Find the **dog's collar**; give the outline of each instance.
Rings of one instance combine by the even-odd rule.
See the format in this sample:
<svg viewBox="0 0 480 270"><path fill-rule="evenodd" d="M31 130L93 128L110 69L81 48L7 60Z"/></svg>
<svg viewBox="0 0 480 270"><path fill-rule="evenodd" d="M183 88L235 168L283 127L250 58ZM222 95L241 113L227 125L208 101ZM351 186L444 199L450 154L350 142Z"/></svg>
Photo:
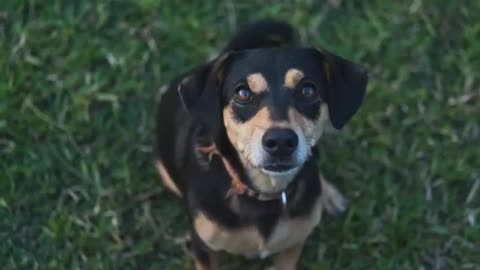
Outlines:
<svg viewBox="0 0 480 270"><path fill-rule="evenodd" d="M226 170L230 177L232 181L230 189L226 192L226 198L233 196L243 195L251 197L261 201L265 201L280 200L283 206L286 207L288 202L288 198L293 189L291 184L285 191L274 193L267 193L259 192L250 188L240 180L240 177L227 158L220 154L214 143L209 146L196 148L201 152L208 155L208 160L210 161L214 155L220 156Z"/></svg>

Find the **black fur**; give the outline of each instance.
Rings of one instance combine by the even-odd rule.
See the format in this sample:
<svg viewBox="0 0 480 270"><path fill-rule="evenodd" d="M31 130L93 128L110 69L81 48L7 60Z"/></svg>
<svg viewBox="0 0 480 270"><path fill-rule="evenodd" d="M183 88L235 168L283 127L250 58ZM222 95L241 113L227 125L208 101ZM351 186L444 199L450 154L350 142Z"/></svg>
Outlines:
<svg viewBox="0 0 480 270"><path fill-rule="evenodd" d="M294 31L290 25L284 22L283 22L266 19L245 26L233 36L223 50L224 52L233 51L237 51L260 48L267 48L283 46L289 46L294 45L294 40L295 36Z"/></svg>

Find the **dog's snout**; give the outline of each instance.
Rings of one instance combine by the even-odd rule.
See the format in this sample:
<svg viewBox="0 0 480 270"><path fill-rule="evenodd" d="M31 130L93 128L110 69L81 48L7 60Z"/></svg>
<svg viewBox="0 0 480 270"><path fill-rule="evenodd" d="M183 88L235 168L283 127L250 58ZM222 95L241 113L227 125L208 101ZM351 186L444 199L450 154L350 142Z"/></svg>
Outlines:
<svg viewBox="0 0 480 270"><path fill-rule="evenodd" d="M262 142L263 147L266 152L273 156L285 156L289 155L293 153L297 147L298 143L298 138L296 134L293 130L284 128L271 128L263 135Z"/></svg>

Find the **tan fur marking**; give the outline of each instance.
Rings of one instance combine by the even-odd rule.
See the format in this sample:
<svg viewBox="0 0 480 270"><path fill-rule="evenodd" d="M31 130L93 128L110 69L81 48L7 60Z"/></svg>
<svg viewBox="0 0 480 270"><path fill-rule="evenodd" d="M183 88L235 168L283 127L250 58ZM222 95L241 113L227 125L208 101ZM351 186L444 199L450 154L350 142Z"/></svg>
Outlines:
<svg viewBox="0 0 480 270"><path fill-rule="evenodd" d="M200 261L198 259L194 258L195 270L209 270L210 268L206 265L205 265Z"/></svg>
<svg viewBox="0 0 480 270"><path fill-rule="evenodd" d="M233 120L232 115L232 110L231 105L228 105L223 111L223 113L224 125L228 134L228 136L232 145L237 146L239 138L237 133L236 128L239 125Z"/></svg>
<svg viewBox="0 0 480 270"><path fill-rule="evenodd" d="M163 164L163 162L159 160L156 160L155 163L156 168L161 177L161 179L164 184L170 191L176 195L181 198L183 197L182 193L177 186L173 180Z"/></svg>
<svg viewBox="0 0 480 270"><path fill-rule="evenodd" d="M258 94L268 90L268 85L267 81L264 76L260 73L254 73L247 76L247 82L249 87L252 92Z"/></svg>
<svg viewBox="0 0 480 270"><path fill-rule="evenodd" d="M215 251L224 250L233 254L251 256L255 256L257 251L262 243L262 239L258 231L253 226L237 229L228 230L217 224L201 213L194 218L194 227L200 237L206 244L209 248Z"/></svg>
<svg viewBox="0 0 480 270"><path fill-rule="evenodd" d="M285 87L290 88L295 88L295 87L297 84L304 76L303 72L297 69L293 68L287 71L285 75L284 82Z"/></svg>
<svg viewBox="0 0 480 270"><path fill-rule="evenodd" d="M328 119L328 106L323 102L320 107L320 117L316 121L312 121L306 118L293 108L289 108L289 121L293 127L299 127L302 131L309 145L312 146L316 143L323 133L324 129L325 129L325 125Z"/></svg>
<svg viewBox="0 0 480 270"><path fill-rule="evenodd" d="M267 107L265 107L258 111L256 115L251 119L245 123L237 123L233 120L231 115L232 111L231 107L229 106L223 110L224 124L226 128L228 136L232 144L237 147L242 151L242 147L245 140L249 138L252 139L253 136L257 135L261 135L267 129L272 126L270 114Z"/></svg>
<svg viewBox="0 0 480 270"><path fill-rule="evenodd" d="M256 115L251 119L244 124L254 128L266 129L272 126L272 123L270 113L267 107L263 107L262 109L258 111Z"/></svg>

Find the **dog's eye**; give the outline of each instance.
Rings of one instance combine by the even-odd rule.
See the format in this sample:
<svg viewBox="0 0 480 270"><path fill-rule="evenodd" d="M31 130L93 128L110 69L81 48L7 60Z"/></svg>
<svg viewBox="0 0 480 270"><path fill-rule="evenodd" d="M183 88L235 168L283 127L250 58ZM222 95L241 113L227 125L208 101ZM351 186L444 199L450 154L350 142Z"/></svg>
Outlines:
<svg viewBox="0 0 480 270"><path fill-rule="evenodd" d="M245 87L241 86L242 87L238 87L236 91L235 98L237 101L245 103L251 100L253 95L251 91Z"/></svg>
<svg viewBox="0 0 480 270"><path fill-rule="evenodd" d="M303 98L311 99L316 97L317 96L317 92L315 88L312 84L304 84L300 90L301 94Z"/></svg>

